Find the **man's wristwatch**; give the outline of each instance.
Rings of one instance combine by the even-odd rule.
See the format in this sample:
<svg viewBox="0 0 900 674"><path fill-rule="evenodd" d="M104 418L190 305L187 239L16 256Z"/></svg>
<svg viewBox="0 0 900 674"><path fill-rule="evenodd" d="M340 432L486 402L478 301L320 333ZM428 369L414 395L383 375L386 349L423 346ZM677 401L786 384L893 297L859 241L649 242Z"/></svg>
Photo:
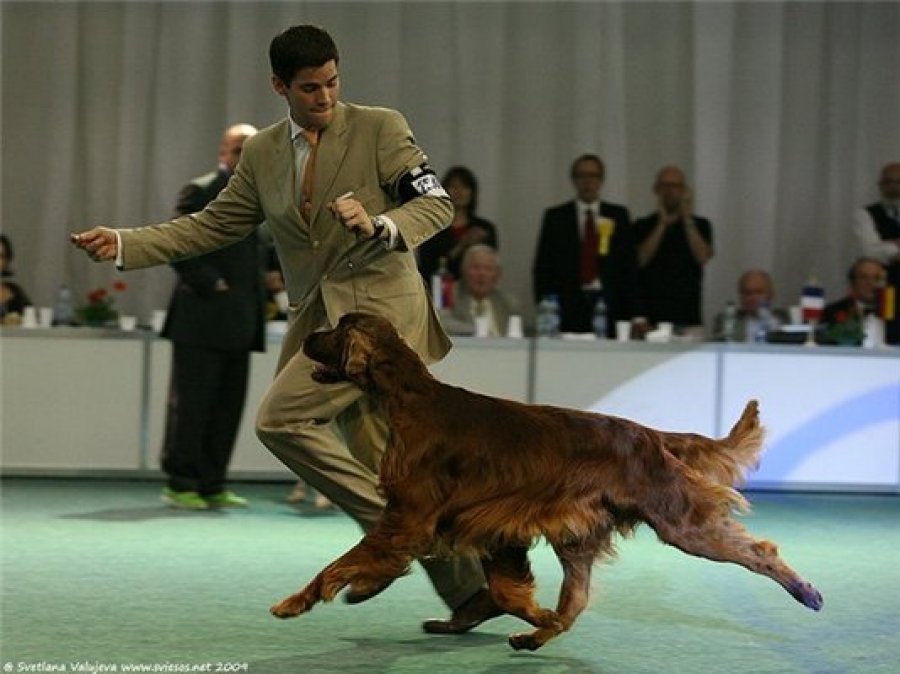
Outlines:
<svg viewBox="0 0 900 674"><path fill-rule="evenodd" d="M373 232L369 240L376 240L380 239L387 225L385 220L381 215L371 217L370 221L373 227Z"/></svg>

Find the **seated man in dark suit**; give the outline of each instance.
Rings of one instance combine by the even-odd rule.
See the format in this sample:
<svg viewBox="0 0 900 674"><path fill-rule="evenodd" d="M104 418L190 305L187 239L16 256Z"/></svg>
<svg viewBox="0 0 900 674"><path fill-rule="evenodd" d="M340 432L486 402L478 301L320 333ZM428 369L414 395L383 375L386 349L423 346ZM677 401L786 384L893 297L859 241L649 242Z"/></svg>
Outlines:
<svg viewBox="0 0 900 674"><path fill-rule="evenodd" d="M602 201L600 195L605 178L605 165L597 155L585 154L572 163L571 178L576 192L575 199L547 209L544 214L533 269L533 288L536 302L550 294L557 296L561 307L561 332L592 332L592 313L598 294L602 292L608 311L607 336L613 338L615 321L632 319L637 313L637 257L629 213L626 207Z"/></svg>
<svg viewBox="0 0 900 674"><path fill-rule="evenodd" d="M885 284L886 271L881 262L874 258L862 257L855 261L848 272L849 291L846 296L825 306L821 322L823 330L822 342L860 345L864 337L862 327L865 317L878 312L879 293Z"/></svg>

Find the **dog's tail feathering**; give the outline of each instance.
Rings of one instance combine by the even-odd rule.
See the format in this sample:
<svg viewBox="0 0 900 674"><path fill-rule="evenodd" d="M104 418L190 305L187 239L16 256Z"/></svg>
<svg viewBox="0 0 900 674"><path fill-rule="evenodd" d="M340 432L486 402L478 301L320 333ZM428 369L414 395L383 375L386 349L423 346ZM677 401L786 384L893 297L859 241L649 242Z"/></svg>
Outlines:
<svg viewBox="0 0 900 674"><path fill-rule="evenodd" d="M754 469L758 466L765 430L759 422L758 402L752 399L747 404L741 416L726 437L717 440L695 441L667 444L667 448L688 466L718 484L729 487L744 485L747 472Z"/></svg>

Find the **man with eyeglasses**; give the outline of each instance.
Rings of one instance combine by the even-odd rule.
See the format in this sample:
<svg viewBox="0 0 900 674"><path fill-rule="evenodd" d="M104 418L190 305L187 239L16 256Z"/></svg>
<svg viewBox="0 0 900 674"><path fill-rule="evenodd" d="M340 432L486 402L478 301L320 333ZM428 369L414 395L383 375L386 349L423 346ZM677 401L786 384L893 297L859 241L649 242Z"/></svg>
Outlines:
<svg viewBox="0 0 900 674"><path fill-rule="evenodd" d="M853 226L863 256L871 257L881 262L887 269L887 284L900 289L900 162L894 162L883 166L878 184L881 200L856 210ZM900 322L896 318L886 323L886 341L891 344L900 344ZM892 313L897 317L898 307Z"/></svg>
<svg viewBox="0 0 900 674"><path fill-rule="evenodd" d="M575 193L575 199L547 209L544 213L533 268L533 287L536 302L548 295L556 295L560 304L561 331L568 333L586 333L593 331L592 318L595 304L602 295L607 308L607 336L612 338L615 321L633 319L639 312L637 301L637 257L629 211L626 207L601 200L601 191L605 178L605 166L599 156L585 153L572 163L570 174Z"/></svg>

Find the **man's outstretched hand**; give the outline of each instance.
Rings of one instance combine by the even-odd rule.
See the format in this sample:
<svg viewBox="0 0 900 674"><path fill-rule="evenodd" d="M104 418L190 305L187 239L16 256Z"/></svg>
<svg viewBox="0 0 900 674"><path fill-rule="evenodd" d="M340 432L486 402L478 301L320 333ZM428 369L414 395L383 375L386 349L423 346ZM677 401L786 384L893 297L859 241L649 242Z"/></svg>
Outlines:
<svg viewBox="0 0 900 674"><path fill-rule="evenodd" d="M118 252L118 239L113 229L102 227L96 227L84 232L70 234L70 241L78 248L84 250L91 259L97 262L115 260Z"/></svg>

